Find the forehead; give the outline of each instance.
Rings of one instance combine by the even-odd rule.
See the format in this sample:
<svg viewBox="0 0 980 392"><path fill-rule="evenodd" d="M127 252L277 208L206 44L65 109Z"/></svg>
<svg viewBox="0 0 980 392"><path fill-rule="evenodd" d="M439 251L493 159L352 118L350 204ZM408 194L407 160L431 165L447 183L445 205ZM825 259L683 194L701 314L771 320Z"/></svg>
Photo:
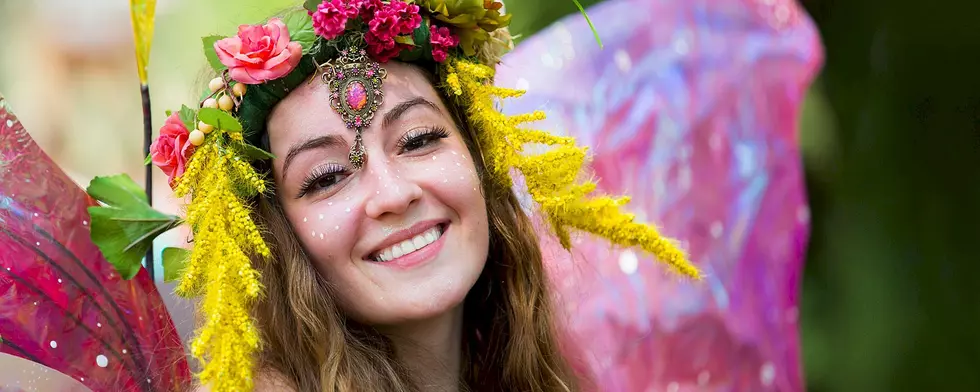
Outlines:
<svg viewBox="0 0 980 392"><path fill-rule="evenodd" d="M327 133L341 133L347 129L342 119L330 106L330 91L327 85L321 82L320 77L314 77L311 82L302 84L279 103L270 114L267 126L271 145L275 149L277 142L281 143L300 138ZM422 97L438 104L441 100L428 75L417 67L398 62L391 62L384 65L388 75L383 83L384 101L375 116L381 115L400 102L416 97ZM379 121L374 121L371 128L379 126Z"/></svg>

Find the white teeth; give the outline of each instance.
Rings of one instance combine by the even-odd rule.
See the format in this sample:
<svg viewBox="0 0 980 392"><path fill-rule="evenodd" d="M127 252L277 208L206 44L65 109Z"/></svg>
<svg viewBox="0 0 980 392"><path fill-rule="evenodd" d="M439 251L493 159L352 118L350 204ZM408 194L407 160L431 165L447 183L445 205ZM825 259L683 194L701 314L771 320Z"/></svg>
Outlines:
<svg viewBox="0 0 980 392"><path fill-rule="evenodd" d="M441 228L437 226L408 240L402 242L380 252L377 257L380 262L389 261L411 253L428 245L434 242L440 238L442 234Z"/></svg>

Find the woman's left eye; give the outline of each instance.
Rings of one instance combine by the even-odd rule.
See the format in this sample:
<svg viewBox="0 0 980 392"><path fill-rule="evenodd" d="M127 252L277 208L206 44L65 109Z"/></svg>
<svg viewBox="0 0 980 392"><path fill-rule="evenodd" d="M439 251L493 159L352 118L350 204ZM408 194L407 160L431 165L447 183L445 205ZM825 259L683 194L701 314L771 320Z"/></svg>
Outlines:
<svg viewBox="0 0 980 392"><path fill-rule="evenodd" d="M416 151L429 146L438 141L449 136L445 129L439 128L435 129L428 129L416 132L411 132L401 139L398 146L401 153Z"/></svg>

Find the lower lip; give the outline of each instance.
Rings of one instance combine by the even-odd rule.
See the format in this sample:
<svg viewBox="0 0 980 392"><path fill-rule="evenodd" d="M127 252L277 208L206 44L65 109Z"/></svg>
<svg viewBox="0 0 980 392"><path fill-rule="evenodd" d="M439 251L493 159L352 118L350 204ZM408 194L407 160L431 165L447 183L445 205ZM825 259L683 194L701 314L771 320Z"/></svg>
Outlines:
<svg viewBox="0 0 980 392"><path fill-rule="evenodd" d="M425 263L436 257L443 246L449 227L447 224L443 230L443 232L437 240L409 254L401 256L392 260L384 262L372 262L379 265L403 269L409 269Z"/></svg>

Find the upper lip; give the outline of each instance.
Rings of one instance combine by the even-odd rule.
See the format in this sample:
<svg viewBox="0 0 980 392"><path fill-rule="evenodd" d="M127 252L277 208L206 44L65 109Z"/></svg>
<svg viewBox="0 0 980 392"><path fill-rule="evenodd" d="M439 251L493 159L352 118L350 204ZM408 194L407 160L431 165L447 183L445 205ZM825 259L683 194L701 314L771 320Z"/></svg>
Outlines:
<svg viewBox="0 0 980 392"><path fill-rule="evenodd" d="M368 254L368 258L376 257L380 252L392 246L413 238L418 235L422 234L434 227L438 226L447 222L446 220L428 220L424 221L421 221L406 229L400 230L391 234L380 244Z"/></svg>

